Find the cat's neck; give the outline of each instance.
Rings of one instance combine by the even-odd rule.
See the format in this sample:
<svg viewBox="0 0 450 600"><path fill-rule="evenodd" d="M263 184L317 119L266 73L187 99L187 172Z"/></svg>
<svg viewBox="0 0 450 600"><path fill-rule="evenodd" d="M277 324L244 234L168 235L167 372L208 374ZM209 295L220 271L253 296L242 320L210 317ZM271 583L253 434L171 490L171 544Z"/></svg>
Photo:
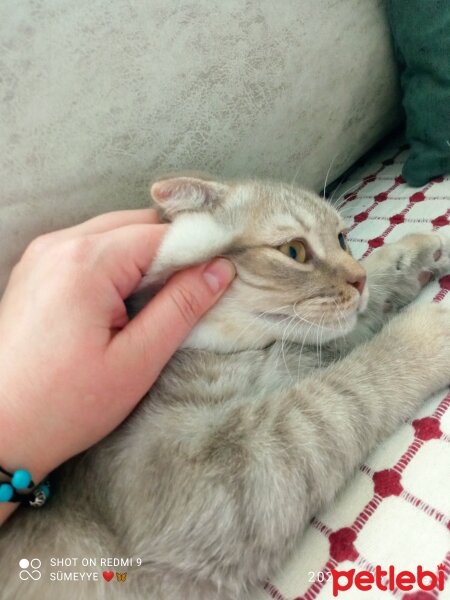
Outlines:
<svg viewBox="0 0 450 600"><path fill-rule="evenodd" d="M263 349L277 340L276 335L268 330L257 318L249 317L247 313L238 309L234 306L227 306L227 301L221 303L220 316L214 308L197 324L183 344L182 348L195 348L216 353L224 353Z"/></svg>

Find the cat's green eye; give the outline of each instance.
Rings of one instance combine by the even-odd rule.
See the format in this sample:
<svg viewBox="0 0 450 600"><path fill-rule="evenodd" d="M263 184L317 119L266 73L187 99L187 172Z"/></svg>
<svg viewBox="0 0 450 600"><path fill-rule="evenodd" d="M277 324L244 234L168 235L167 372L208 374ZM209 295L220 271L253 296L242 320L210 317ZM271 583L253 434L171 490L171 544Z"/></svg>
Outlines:
<svg viewBox="0 0 450 600"><path fill-rule="evenodd" d="M278 248L282 253L296 261L296 262L303 263L306 261L307 256L306 247L304 243L298 240L293 240L282 245Z"/></svg>
<svg viewBox="0 0 450 600"><path fill-rule="evenodd" d="M349 250L348 249L344 233L340 232L338 235L338 240L342 249L345 251Z"/></svg>

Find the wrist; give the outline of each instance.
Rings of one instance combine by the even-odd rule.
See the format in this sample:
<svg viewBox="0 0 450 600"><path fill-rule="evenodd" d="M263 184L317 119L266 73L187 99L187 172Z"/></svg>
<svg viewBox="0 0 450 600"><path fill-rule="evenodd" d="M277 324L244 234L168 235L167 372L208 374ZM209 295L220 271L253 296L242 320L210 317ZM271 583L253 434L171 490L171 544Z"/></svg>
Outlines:
<svg viewBox="0 0 450 600"><path fill-rule="evenodd" d="M10 472L14 472L19 469L26 469L31 474L33 481L37 484L43 480L58 464L54 456L53 441L47 439L45 432L40 431L39 425L33 422L33 415L25 414L21 400L14 401L14 395L7 395L5 387L0 393L0 466Z"/></svg>
<svg viewBox="0 0 450 600"><path fill-rule="evenodd" d="M5 386L0 394L0 466L12 473L19 469L26 469L30 473L34 483L38 484L57 466L52 459L50 449L52 444L47 442L47 448L43 448L42 440L38 445L33 441L35 437L34 432L29 431L29 421L21 415L20 403L16 406L12 400L13 396L8 396L8 400L5 399L6 393ZM19 506L19 503L7 502L0 502L0 527ZM45 435L40 437L45 440ZM6 480L2 476L2 481Z"/></svg>

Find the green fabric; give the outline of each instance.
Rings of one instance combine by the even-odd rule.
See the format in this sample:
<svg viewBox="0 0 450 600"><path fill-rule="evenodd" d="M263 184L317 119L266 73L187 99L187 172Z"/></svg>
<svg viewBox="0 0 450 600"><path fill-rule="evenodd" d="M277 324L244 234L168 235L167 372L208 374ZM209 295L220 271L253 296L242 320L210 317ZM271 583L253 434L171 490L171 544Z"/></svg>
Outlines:
<svg viewBox="0 0 450 600"><path fill-rule="evenodd" d="M388 0L387 5L397 58L401 68L401 82L403 93L403 103L406 114L406 136L411 149L402 173L407 183L413 186L422 186L435 176L450 174L450 0Z"/></svg>

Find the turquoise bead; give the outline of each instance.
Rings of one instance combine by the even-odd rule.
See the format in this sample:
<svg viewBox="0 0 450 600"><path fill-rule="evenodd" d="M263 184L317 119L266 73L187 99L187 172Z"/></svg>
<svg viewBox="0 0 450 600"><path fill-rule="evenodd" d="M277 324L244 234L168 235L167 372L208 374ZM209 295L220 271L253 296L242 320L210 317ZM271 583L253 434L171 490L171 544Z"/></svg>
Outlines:
<svg viewBox="0 0 450 600"><path fill-rule="evenodd" d="M8 502L13 496L14 491L10 484L6 483L2 483L1 485L0 483L0 502Z"/></svg>
<svg viewBox="0 0 450 600"><path fill-rule="evenodd" d="M32 480L31 474L26 470L20 469L15 471L12 477L11 482L12 486L17 489L23 489L29 487Z"/></svg>
<svg viewBox="0 0 450 600"><path fill-rule="evenodd" d="M49 486L45 484L40 484L38 487L41 489L44 494L46 498L49 498L50 492Z"/></svg>

